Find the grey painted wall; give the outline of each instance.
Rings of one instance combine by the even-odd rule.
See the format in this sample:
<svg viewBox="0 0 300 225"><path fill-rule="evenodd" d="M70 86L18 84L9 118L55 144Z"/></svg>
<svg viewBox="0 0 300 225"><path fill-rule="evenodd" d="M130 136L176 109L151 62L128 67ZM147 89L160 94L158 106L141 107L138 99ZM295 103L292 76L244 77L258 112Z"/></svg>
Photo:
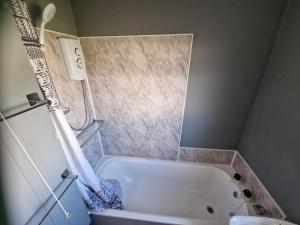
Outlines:
<svg viewBox="0 0 300 225"><path fill-rule="evenodd" d="M0 224L22 225L26 223L29 219L50 195L49 191L20 148L4 123L0 121L0 162L1 168L0 172L1 184L0 201L1 211ZM14 19L4 1L0 1L0 111L2 112L27 102L25 95L29 93L36 92L41 93L32 68L28 59L16 25ZM68 166L65 156L55 132L48 110L46 106L42 106L33 110L21 114L12 118L8 119L8 121L26 148L28 152L52 189L54 189L61 181L61 174ZM83 203L77 189L77 194L73 191L64 204L74 217L73 222L67 221L64 223L59 222L64 218L61 210L52 211L50 216L54 219L49 221L48 225L76 224L85 225L89 224L87 211ZM4 199L7 215L7 222L4 218L2 207ZM85 222L82 220L85 215ZM80 215L81 220L77 219ZM77 188L74 182L74 188ZM81 201L81 205L77 202Z"/></svg>
<svg viewBox="0 0 300 225"><path fill-rule="evenodd" d="M125 35L175 33L194 33L194 40L183 128L181 146L187 146L231 149L237 147L260 81L271 48L286 4L286 0L185 0L125 0L72 0L73 10L79 36Z"/></svg>
<svg viewBox="0 0 300 225"><path fill-rule="evenodd" d="M2 173L0 173L0 219L1 224L5 224L4 225L8 224L7 215L7 210L6 203L4 200L3 185L3 181L4 177ZM0 1L0 31L2 27L5 26L5 20L6 16L5 12L6 10L5 6L4 1ZM0 151L0 158L3 158L3 153L1 148ZM0 168L3 168L3 163L1 159L0 162ZM0 42L0 46L3 45L2 42ZM2 54L0 58L1 59L0 62L2 61ZM2 100L0 96L0 98L0 103ZM1 46L0 48L0 52L2 52L1 50ZM1 41L2 39L3 38L0 38ZM1 97L1 92L0 95Z"/></svg>
<svg viewBox="0 0 300 225"><path fill-rule="evenodd" d="M46 25L46 29L47 29L64 33L69 34L75 35L78 33L77 32L74 20L72 8L70 0L25 0L25 1L27 5L30 16L34 26L40 26L42 12L44 8L47 4L51 2L55 4L56 6L56 12L55 16L51 22Z"/></svg>
<svg viewBox="0 0 300 225"><path fill-rule="evenodd" d="M3 122L0 122L0 142L1 176L3 180L3 192L10 224L24 224L28 219L49 195L49 191L45 187L29 162L8 131ZM28 102L25 95L34 92L38 92L42 97L31 66L28 59L14 20L6 4L1 3L0 8L1 21L0 27L0 111L2 112ZM54 128L51 122L47 108L44 106L10 119L10 123L26 147L30 146L29 152L53 189L61 179L60 175L63 170L68 167L66 160L55 135ZM53 168L53 162L50 158L55 159L56 168ZM18 216L14 213L18 211Z"/></svg>
<svg viewBox="0 0 300 225"><path fill-rule="evenodd" d="M24 46L21 42L20 38L14 19L10 14L5 4L0 7L0 13L1 17L0 24L0 104L0 110L5 111L12 108L22 104L27 101L26 94L29 94L33 92L40 92L31 66L26 55ZM42 97L41 93L39 97Z"/></svg>
<svg viewBox="0 0 300 225"><path fill-rule="evenodd" d="M300 1L292 0L290 2L287 14L277 40L262 83L240 145L240 151L254 171L263 182L271 194L287 214L289 219L300 224L300 213L299 208L300 196L299 192L300 188L300 105L299 101L300 97L300 7Z"/></svg>

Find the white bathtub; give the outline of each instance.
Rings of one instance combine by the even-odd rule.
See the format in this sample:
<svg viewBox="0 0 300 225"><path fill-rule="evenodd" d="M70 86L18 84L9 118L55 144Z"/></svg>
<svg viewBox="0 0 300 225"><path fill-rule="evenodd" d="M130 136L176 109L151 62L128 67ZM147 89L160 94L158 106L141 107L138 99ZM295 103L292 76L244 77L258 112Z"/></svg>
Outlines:
<svg viewBox="0 0 300 225"><path fill-rule="evenodd" d="M229 175L222 170L210 165L143 159L122 157L106 157L97 171L98 176L108 179L116 179L120 182L123 192L123 196L122 200L126 210L109 210L99 213L101 215L142 220L174 224L184 224L188 225L203 224L228 224L229 214L234 211L238 215L248 215L247 207L243 200L235 198L232 194L236 191L240 193L239 188ZM213 213L208 210L209 208L213 209Z"/></svg>

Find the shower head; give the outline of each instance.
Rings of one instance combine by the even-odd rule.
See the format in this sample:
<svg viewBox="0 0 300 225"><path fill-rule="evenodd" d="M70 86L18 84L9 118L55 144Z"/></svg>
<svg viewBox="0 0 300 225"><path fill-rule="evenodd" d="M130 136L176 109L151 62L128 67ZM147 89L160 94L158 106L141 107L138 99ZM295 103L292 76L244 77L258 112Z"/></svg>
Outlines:
<svg viewBox="0 0 300 225"><path fill-rule="evenodd" d="M49 3L44 9L42 13L42 19L40 31L40 43L42 46L43 51L44 49L44 28L46 24L50 22L53 18L56 12L56 8L54 4L53 3Z"/></svg>
<svg viewBox="0 0 300 225"><path fill-rule="evenodd" d="M54 4L53 3L49 3L44 9L42 13L42 23L44 23L44 25L51 21L53 18L56 12L56 8Z"/></svg>

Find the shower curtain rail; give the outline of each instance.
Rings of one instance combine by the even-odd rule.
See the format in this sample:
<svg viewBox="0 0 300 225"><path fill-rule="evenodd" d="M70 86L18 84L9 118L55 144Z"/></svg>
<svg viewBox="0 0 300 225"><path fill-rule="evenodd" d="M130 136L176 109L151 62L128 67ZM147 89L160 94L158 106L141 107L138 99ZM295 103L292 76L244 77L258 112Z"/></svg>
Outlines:
<svg viewBox="0 0 300 225"><path fill-rule="evenodd" d="M12 109L5 112L3 112L4 118L7 119L14 117L26 112L42 106L48 104L48 100L38 100L33 102L31 99L30 103L26 103L18 106ZM0 122L4 121L2 120L4 119L0 118Z"/></svg>

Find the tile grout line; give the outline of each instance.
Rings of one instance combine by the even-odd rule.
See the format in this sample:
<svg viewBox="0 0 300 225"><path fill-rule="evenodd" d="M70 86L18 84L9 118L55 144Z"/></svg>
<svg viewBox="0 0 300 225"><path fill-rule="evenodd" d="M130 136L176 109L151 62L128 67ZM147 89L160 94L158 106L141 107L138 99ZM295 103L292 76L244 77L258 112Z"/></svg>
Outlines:
<svg viewBox="0 0 300 225"><path fill-rule="evenodd" d="M234 155L231 162L230 166L233 167L234 162L236 158L238 152L239 151L235 150Z"/></svg>
<svg viewBox="0 0 300 225"><path fill-rule="evenodd" d="M181 147L189 150L190 149L202 150L217 151L223 151L234 152L237 150L229 149L222 149L210 148L206 148L192 147L185 147L183 146Z"/></svg>
<svg viewBox="0 0 300 225"><path fill-rule="evenodd" d="M175 33L171 34L165 33L167 34L144 34L128 35L106 35L90 36L78 36L78 38L86 39L101 38L115 38L132 37L139 37L156 36L175 36L188 35L192 35L193 37L193 33Z"/></svg>
<svg viewBox="0 0 300 225"><path fill-rule="evenodd" d="M180 160L181 148L179 145L177 157L177 162L181 161Z"/></svg>
<svg viewBox="0 0 300 225"><path fill-rule="evenodd" d="M185 90L185 94L184 98L182 114L181 119L181 126L179 135L180 141L179 145L180 145L182 136L183 126L184 115L185 111L187 95L188 83L190 75L189 76L190 72L191 62L192 52L193 42L193 38L194 34L190 34L192 35L191 39L190 48L190 52L188 66L187 72L187 76ZM179 157L178 155L178 159L179 161Z"/></svg>

